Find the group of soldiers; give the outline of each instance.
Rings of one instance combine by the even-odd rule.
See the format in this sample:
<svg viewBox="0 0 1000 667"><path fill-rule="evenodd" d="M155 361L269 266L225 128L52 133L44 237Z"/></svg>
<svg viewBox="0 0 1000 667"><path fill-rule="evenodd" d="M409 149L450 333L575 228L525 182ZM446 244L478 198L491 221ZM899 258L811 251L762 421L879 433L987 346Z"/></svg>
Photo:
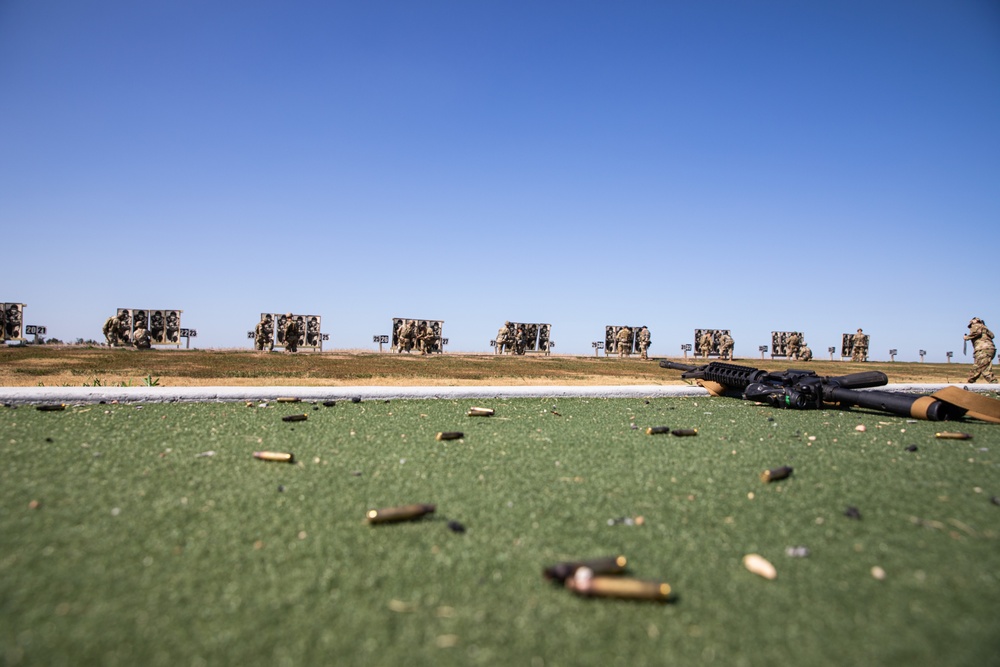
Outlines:
<svg viewBox="0 0 1000 667"><path fill-rule="evenodd" d="M800 332L791 332L785 342L786 355L788 359L793 360L810 361L813 357L813 353Z"/></svg>
<svg viewBox="0 0 1000 667"><path fill-rule="evenodd" d="M303 334L301 325L292 313L287 313L281 326L281 338L284 342L286 352L294 353L298 351L298 346L302 339ZM263 315L254 330L255 349L259 351L273 351L274 345L274 323L272 315L268 313Z"/></svg>
<svg viewBox="0 0 1000 667"><path fill-rule="evenodd" d="M734 345L734 340L726 330L719 333L718 340L719 358L725 360L732 360ZM698 347L700 355L704 358L707 358L711 352L715 344L715 339L711 330L705 330L698 339Z"/></svg>
<svg viewBox="0 0 1000 667"><path fill-rule="evenodd" d="M633 346L633 332L631 328L626 325L621 327L615 335L616 343L616 348L619 358L625 358L630 356ZM635 334L635 342L638 349L641 359L648 359L648 349L651 341L650 334L648 327L643 324Z"/></svg>
<svg viewBox="0 0 1000 667"><path fill-rule="evenodd" d="M107 318L102 328L107 344L111 347L121 347L129 344L137 349L150 349L152 345L152 338L146 327L144 317L136 320L135 329L131 328L124 313L118 313Z"/></svg>
<svg viewBox="0 0 1000 667"><path fill-rule="evenodd" d="M434 326L425 321L403 320L396 333L396 353L410 352L416 348L422 356L438 350L437 343L440 337Z"/></svg>
<svg viewBox="0 0 1000 667"><path fill-rule="evenodd" d="M511 354L524 355L527 349L527 335L524 329L523 325L514 326L510 321L506 321L498 330L495 341L494 354Z"/></svg>

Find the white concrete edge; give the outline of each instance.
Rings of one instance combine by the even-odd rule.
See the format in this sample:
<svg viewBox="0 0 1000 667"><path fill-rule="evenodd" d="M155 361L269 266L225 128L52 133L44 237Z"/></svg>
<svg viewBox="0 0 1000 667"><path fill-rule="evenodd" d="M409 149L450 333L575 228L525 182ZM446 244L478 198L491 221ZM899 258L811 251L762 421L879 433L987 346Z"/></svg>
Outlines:
<svg viewBox="0 0 1000 667"><path fill-rule="evenodd" d="M270 401L280 397L295 397L305 401L348 400L355 398L364 400L417 399L450 399L561 398L579 397L602 398L649 398L707 396L708 392L699 387L676 385L626 385L622 386L489 386L439 387L415 386L407 387L377 386L299 387L293 386L271 387L0 387L0 401L4 404L67 403L95 403L116 401L120 403ZM1000 390L1000 385L940 384L891 384L876 389L890 392L928 394L947 386L956 386L980 393Z"/></svg>

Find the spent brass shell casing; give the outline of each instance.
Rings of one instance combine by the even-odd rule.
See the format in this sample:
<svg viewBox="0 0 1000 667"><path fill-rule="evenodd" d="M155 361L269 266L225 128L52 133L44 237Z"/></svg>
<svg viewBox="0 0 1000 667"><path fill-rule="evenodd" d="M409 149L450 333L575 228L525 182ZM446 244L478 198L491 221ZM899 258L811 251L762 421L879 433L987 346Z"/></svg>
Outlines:
<svg viewBox="0 0 1000 667"><path fill-rule="evenodd" d="M586 568L594 574L601 575L619 574L625 571L627 560L624 555L609 557L604 557L579 561L567 561L558 563L544 569L542 574L546 579L563 583L580 569Z"/></svg>
<svg viewBox="0 0 1000 667"><path fill-rule="evenodd" d="M401 506L369 510L366 514L366 519L369 524L375 524L396 522L420 519L426 515L434 512L437 506L433 504L422 504L418 503Z"/></svg>
<svg viewBox="0 0 1000 667"><path fill-rule="evenodd" d="M260 460L277 462L294 463L294 455L291 453L267 451L258 451L253 453L253 457Z"/></svg>
<svg viewBox="0 0 1000 667"><path fill-rule="evenodd" d="M675 429L671 431L671 434L675 436L698 436L698 431L697 427L692 429Z"/></svg>
<svg viewBox="0 0 1000 667"><path fill-rule="evenodd" d="M777 468L766 470L760 475L761 481L765 483L768 483L785 479L791 475L793 471L793 468L789 466L782 466Z"/></svg>
<svg viewBox="0 0 1000 667"><path fill-rule="evenodd" d="M275 402L284 403L296 403L301 401L301 399L297 397L278 397Z"/></svg>
<svg viewBox="0 0 1000 667"><path fill-rule="evenodd" d="M650 581L621 577L593 576L575 576L566 580L565 584L567 588L580 595L591 597L609 597L638 600L665 601L670 598L671 590L670 585L664 582Z"/></svg>
<svg viewBox="0 0 1000 667"><path fill-rule="evenodd" d="M470 407L467 413L467 416L494 416L494 410L489 408L477 407Z"/></svg>
<svg viewBox="0 0 1000 667"><path fill-rule="evenodd" d="M439 432L434 438L439 441L460 439L464 437L464 433L460 432Z"/></svg>
<svg viewBox="0 0 1000 667"><path fill-rule="evenodd" d="M62 411L66 408L65 404L44 404L42 405L37 405L36 409L40 411Z"/></svg>
<svg viewBox="0 0 1000 667"><path fill-rule="evenodd" d="M308 418L306 414L293 414L291 415L287 415L282 417L282 421L289 422L293 422L304 421Z"/></svg>
<svg viewBox="0 0 1000 667"><path fill-rule="evenodd" d="M937 432L935 435L936 438L941 439L956 439L963 440L972 439L973 436L971 434L960 432Z"/></svg>
<svg viewBox="0 0 1000 667"><path fill-rule="evenodd" d="M653 427L649 427L645 430L647 435L665 434L669 434L671 431L670 427L666 426L657 426Z"/></svg>

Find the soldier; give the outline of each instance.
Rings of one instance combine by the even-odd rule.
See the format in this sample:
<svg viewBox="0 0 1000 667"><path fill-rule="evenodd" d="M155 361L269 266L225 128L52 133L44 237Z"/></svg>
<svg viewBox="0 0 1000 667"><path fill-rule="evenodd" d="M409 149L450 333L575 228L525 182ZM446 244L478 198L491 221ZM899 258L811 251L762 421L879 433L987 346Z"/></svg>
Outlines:
<svg viewBox="0 0 1000 667"><path fill-rule="evenodd" d="M151 349L151 340L150 335L143 320L138 320L132 335L133 345L138 349Z"/></svg>
<svg viewBox="0 0 1000 667"><path fill-rule="evenodd" d="M643 324L638 334L638 345L641 359L648 359L647 351L650 344L650 333L647 327Z"/></svg>
<svg viewBox="0 0 1000 667"><path fill-rule="evenodd" d="M273 319L271 314L264 314L262 318L255 327L254 335L255 345L255 350L262 351L267 347L268 351L272 351L274 346L273 337Z"/></svg>
<svg viewBox="0 0 1000 667"><path fill-rule="evenodd" d="M414 322L411 320L404 320L399 330L397 337L397 353L409 352L412 347L412 339L415 334Z"/></svg>
<svg viewBox="0 0 1000 667"><path fill-rule="evenodd" d="M437 336L432 326L421 325L425 327L423 334L419 336L419 344L422 356L433 352L435 347L435 343Z"/></svg>
<svg viewBox="0 0 1000 667"><path fill-rule="evenodd" d="M618 357L621 358L630 356L632 345L632 330L627 326L623 326L616 334Z"/></svg>
<svg viewBox="0 0 1000 667"><path fill-rule="evenodd" d="M800 360L805 361L809 361L812 359L813 355L807 343L803 342L799 352L799 356Z"/></svg>
<svg viewBox="0 0 1000 667"><path fill-rule="evenodd" d="M734 346L734 341L728 333L723 332L720 337L720 359L727 360L732 360L732 353Z"/></svg>
<svg viewBox="0 0 1000 667"><path fill-rule="evenodd" d="M699 339L698 344L700 354L704 358L708 358L714 342L711 332L709 330L705 330Z"/></svg>
<svg viewBox="0 0 1000 667"><path fill-rule="evenodd" d="M299 322L293 317L292 313L287 313L285 317L284 332L283 330L286 351L292 353L297 352L297 348L302 334Z"/></svg>
<svg viewBox="0 0 1000 667"><path fill-rule="evenodd" d="M803 338L799 332L791 332L786 340L786 356L791 360L795 360L799 358L800 354L800 350L803 340Z"/></svg>
<svg viewBox="0 0 1000 667"><path fill-rule="evenodd" d="M994 335L980 318L975 317L968 323L969 333L964 336L964 340L973 341L974 359L974 369L967 382L974 383L981 376L989 383L998 383L992 371L992 361L997 352L993 341Z"/></svg>
<svg viewBox="0 0 1000 667"><path fill-rule="evenodd" d="M852 361L858 361L863 362L867 360L868 348L868 343L869 337L863 333L860 327L852 338Z"/></svg>
<svg viewBox="0 0 1000 667"><path fill-rule="evenodd" d="M107 344L111 347L118 347L121 343L121 333L123 325L122 321L117 313L106 319L102 329L106 338Z"/></svg>
<svg viewBox="0 0 1000 667"><path fill-rule="evenodd" d="M495 354L503 354L505 348L508 344L508 338L507 327L510 323L505 321L505 324L498 329L495 341Z"/></svg>

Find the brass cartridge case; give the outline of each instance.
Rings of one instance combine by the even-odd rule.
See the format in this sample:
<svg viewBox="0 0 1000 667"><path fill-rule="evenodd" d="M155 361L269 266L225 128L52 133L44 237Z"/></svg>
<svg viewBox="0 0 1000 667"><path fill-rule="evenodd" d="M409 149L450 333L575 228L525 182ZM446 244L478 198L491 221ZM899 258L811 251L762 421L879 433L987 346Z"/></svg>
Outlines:
<svg viewBox="0 0 1000 667"><path fill-rule="evenodd" d="M292 453L268 451L257 451L253 453L253 457L259 460L277 462L294 463L294 456Z"/></svg>
<svg viewBox="0 0 1000 667"><path fill-rule="evenodd" d="M973 436L971 434L960 432L937 432L935 435L936 438L941 439L958 439L963 440L972 439Z"/></svg>
<svg viewBox="0 0 1000 667"><path fill-rule="evenodd" d="M469 416L492 416L495 414L494 410L490 408L476 407L470 407L466 414Z"/></svg>
<svg viewBox="0 0 1000 667"><path fill-rule="evenodd" d="M624 577L590 576L582 575L580 570L576 576L567 579L565 584L567 588L580 595L591 597L609 597L638 600L664 601L668 600L671 594L671 588L669 584L663 582L642 580Z"/></svg>
<svg viewBox="0 0 1000 667"><path fill-rule="evenodd" d="M35 406L38 411L63 411L67 405L64 404L43 404Z"/></svg>
<svg viewBox="0 0 1000 667"><path fill-rule="evenodd" d="M305 421L309 417L305 414L293 414L291 415L287 415L282 417L282 421L288 422L292 422Z"/></svg>
<svg viewBox="0 0 1000 667"><path fill-rule="evenodd" d="M671 431L670 427L666 426L657 426L653 427L649 427L645 430L647 435L665 434L669 434Z"/></svg>
<svg viewBox="0 0 1000 667"><path fill-rule="evenodd" d="M766 470L760 475L761 481L765 483L768 483L785 479L791 475L793 471L793 468L789 466L782 466L777 468Z"/></svg>
<svg viewBox="0 0 1000 667"><path fill-rule="evenodd" d="M366 521L370 524L375 524L396 522L420 519L426 515L434 512L437 506L433 504L409 504L409 505L369 510L366 514Z"/></svg>
<svg viewBox="0 0 1000 667"><path fill-rule="evenodd" d="M460 432L439 432L434 438L439 441L460 439L464 437L464 433Z"/></svg>
<svg viewBox="0 0 1000 667"><path fill-rule="evenodd" d="M671 434L675 436L698 436L698 431L697 427L692 429L675 429L671 431Z"/></svg>

